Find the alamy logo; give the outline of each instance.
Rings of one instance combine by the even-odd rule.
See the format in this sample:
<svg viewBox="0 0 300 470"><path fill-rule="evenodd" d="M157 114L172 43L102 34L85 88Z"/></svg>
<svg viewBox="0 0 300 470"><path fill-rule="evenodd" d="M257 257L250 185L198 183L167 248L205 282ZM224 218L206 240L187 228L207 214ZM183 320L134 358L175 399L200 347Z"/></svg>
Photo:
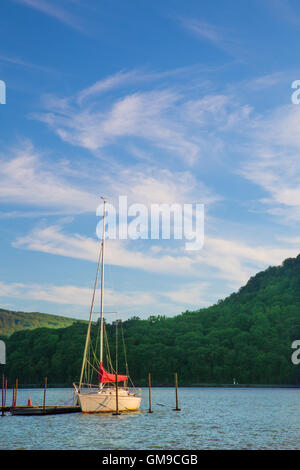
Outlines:
<svg viewBox="0 0 300 470"><path fill-rule="evenodd" d="M4 341L0 340L0 364L6 364L6 346Z"/></svg>
<svg viewBox="0 0 300 470"><path fill-rule="evenodd" d="M2 80L0 80L0 104L6 104L6 85L4 81Z"/></svg>
<svg viewBox="0 0 300 470"><path fill-rule="evenodd" d="M300 102L300 80L294 80L291 86L294 89L296 89L296 91L292 93L291 98L292 103L298 105Z"/></svg>
<svg viewBox="0 0 300 470"><path fill-rule="evenodd" d="M300 341L298 340L294 340L291 346L292 349L296 349L293 353L291 357L291 360L294 365L298 365L300 362L300 357L299 359L300 351Z"/></svg>
<svg viewBox="0 0 300 470"><path fill-rule="evenodd" d="M110 239L130 240L146 239L159 240L157 239L169 240L173 238L175 240L186 240L185 247L186 250L198 250L202 249L204 242L204 204L180 204L176 203L170 204L150 204L150 207L140 203L135 203L128 206L127 200L127 196L119 196L118 207L106 203L105 211L106 215L106 236ZM96 232L98 237L102 239L102 220L97 225ZM104 205L102 204L97 208L96 215L102 217L104 212Z"/></svg>

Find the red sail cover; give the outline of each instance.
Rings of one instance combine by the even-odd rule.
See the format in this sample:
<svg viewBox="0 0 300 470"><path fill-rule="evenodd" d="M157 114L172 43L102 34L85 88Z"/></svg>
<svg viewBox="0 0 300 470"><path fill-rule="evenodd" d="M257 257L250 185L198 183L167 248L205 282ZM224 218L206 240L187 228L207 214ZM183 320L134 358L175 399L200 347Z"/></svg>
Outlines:
<svg viewBox="0 0 300 470"><path fill-rule="evenodd" d="M100 363L98 376L99 378L99 383L115 383L116 381L116 374L112 374L107 372L104 368L102 363ZM129 378L125 375L122 375L118 374L117 376L117 380L118 382L123 381L125 381Z"/></svg>

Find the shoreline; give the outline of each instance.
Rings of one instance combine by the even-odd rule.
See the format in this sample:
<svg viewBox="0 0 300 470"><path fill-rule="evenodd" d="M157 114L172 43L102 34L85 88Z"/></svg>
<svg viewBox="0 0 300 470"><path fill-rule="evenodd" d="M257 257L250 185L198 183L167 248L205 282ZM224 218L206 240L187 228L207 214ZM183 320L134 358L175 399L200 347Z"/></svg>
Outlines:
<svg viewBox="0 0 300 470"><path fill-rule="evenodd" d="M300 389L300 385L271 384L215 384L194 384L192 385L181 385L177 388L222 388L243 389L247 388L248 389L285 389ZM41 384L19 384L19 389L44 389L44 386ZM56 389L71 389L74 387L64 384L47 384L47 388ZM174 384L170 384L168 385L152 385L152 388L174 388ZM148 389L148 386L144 385L137 385L133 388L139 388ZM7 390L12 389L12 387L8 387Z"/></svg>

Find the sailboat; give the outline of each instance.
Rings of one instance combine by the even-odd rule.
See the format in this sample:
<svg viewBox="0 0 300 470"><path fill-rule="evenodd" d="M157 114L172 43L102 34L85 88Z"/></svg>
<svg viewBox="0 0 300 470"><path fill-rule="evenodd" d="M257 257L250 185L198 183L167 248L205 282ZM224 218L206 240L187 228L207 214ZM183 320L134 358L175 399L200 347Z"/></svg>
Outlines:
<svg viewBox="0 0 300 470"><path fill-rule="evenodd" d="M77 395L82 412L87 413L105 413L109 412L116 413L123 411L137 411L141 403L141 391L134 388L126 386L130 378L128 374L124 375L118 374L117 359L115 370L113 373L106 370L103 365L104 339L105 332L103 307L104 301L104 259L105 237L105 206L106 202L104 199L103 228L103 232L97 267L97 270L90 312L82 365L79 385L73 384ZM101 307L100 314L100 344L99 359L96 355L97 349L93 349L91 338L92 317L94 309L95 297L99 277L100 263L101 265L101 299L100 303ZM89 379L96 373L97 377L97 384L92 384ZM119 382L123 382L123 386L119 387Z"/></svg>

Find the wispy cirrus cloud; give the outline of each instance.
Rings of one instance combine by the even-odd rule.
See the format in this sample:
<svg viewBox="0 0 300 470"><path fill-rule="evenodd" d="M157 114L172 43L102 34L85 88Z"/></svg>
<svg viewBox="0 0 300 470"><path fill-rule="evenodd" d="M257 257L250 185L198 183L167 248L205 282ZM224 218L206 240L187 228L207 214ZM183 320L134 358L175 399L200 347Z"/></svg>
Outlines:
<svg viewBox="0 0 300 470"><path fill-rule="evenodd" d="M57 20L66 25L82 33L87 34L88 30L81 17L69 11L67 3L63 0L59 2L55 1L43 0L11 0L12 2L20 4L38 11Z"/></svg>
<svg viewBox="0 0 300 470"><path fill-rule="evenodd" d="M300 220L300 168L299 159L300 143L299 130L300 106L292 105L281 106L258 118L254 121L248 135L249 140L246 151L247 157L241 167L240 172L246 179L259 186L266 192L266 197L259 200L261 207L269 213L274 215L279 222L294 221Z"/></svg>
<svg viewBox="0 0 300 470"><path fill-rule="evenodd" d="M185 283L182 287L177 289L164 292L164 296L171 301L181 306L185 309L190 308L197 308L207 306L211 303L205 299L207 295L207 291L210 286L208 282L198 282L200 281L192 283Z"/></svg>
<svg viewBox="0 0 300 470"><path fill-rule="evenodd" d="M157 312L169 313L173 314L188 308L199 308L210 304L205 298L207 283L200 283L188 284L182 285L182 289L175 291L169 291L165 292L160 290L150 291L136 290L132 291L127 289L122 291L106 286L105 291L105 303L104 314L107 321L111 322L116 318L129 317L135 315L146 317L150 314L157 314ZM53 284L5 282L0 281L0 297L7 300L14 299L14 303L19 300L27 302L27 309L36 310L40 308L40 304L55 304L59 311L65 315L86 320L88 319L88 312L90 308L93 292L92 288L73 285L57 285ZM95 305L100 305L100 289L96 292ZM93 320L97 321L100 312L94 309Z"/></svg>
<svg viewBox="0 0 300 470"><path fill-rule="evenodd" d="M64 233L59 225L33 229L35 230L23 237L19 237L14 243L15 247L52 254L91 261L95 262L99 248L99 242L95 239L82 236L77 234L71 235ZM111 240L109 250L107 250L106 261L109 265L131 268L135 268L150 272L173 273L190 273L193 271L190 258L188 255L182 252L176 256L157 254L145 253L141 250L136 249L136 244L133 244L135 249L130 245L130 241Z"/></svg>
<svg viewBox="0 0 300 470"><path fill-rule="evenodd" d="M77 98L78 103L81 104L85 99L93 97L106 92L113 89L122 87L132 83L140 83L146 80L152 79L151 75L147 74L137 70L127 71L129 72L120 71L113 75L109 77L100 80L85 89L82 90L78 93Z"/></svg>
<svg viewBox="0 0 300 470"><path fill-rule="evenodd" d="M142 139L147 143L192 162L196 160L199 153L199 146L194 136L187 136L184 130L171 115L176 116L176 106L180 98L178 94L171 90L155 91L146 91L129 94L107 105L103 103L94 103L83 108L79 108L72 103L48 101L49 112L41 113L35 117L46 123L58 134L60 138L72 144L86 148L93 152L112 145L119 144L125 139Z"/></svg>
<svg viewBox="0 0 300 470"><path fill-rule="evenodd" d="M180 23L181 21L182 26L189 30L198 36L206 39L218 45L222 44L224 41L224 32L218 28L214 25L205 22L197 19L185 18L180 18Z"/></svg>
<svg viewBox="0 0 300 470"><path fill-rule="evenodd" d="M174 19L182 28L191 34L198 39L207 41L232 56L239 58L241 58L241 54L243 50L240 40L237 39L230 30L218 26L197 18L192 18L181 16L179 16Z"/></svg>
<svg viewBox="0 0 300 470"><path fill-rule="evenodd" d="M40 209L43 208L47 210L51 209L56 211L56 213L74 213L93 212L97 206L97 200L96 196L75 184L70 183L70 179L57 176L57 166L44 161L40 153L37 152L30 141L24 141L21 146L10 150L10 158L6 156L1 155L0 176L0 200L4 203L17 203L22 206L27 205Z"/></svg>
<svg viewBox="0 0 300 470"><path fill-rule="evenodd" d="M197 64L189 66L181 67L158 72L150 70L146 68L138 68L126 71L127 70L121 70L107 77L103 78L77 93L77 100L80 105L85 99L92 98L111 90L127 87L131 85L138 86L143 86L147 84L158 82L161 87L163 83L164 88L171 87L174 82L178 79L184 82L192 76L198 88L202 86L203 88L209 84L209 80L203 78L203 73L214 73L227 67L230 64L226 64L219 66L206 66L202 64Z"/></svg>
<svg viewBox="0 0 300 470"><path fill-rule="evenodd" d="M279 19L297 27L300 25L300 17L298 13L289 0L260 0L259 3L260 6L264 6L275 16Z"/></svg>
<svg viewBox="0 0 300 470"><path fill-rule="evenodd" d="M85 307L86 313L90 307L93 292L92 288L69 285L58 285L31 283L6 283L0 281L0 297L7 298L30 300L34 306L34 301L40 301L54 303L63 306L68 305L78 307ZM133 292L130 291L124 292L117 291L108 287L105 290L106 310L111 309L120 312L125 311L130 313L130 309L135 309L138 307L148 306L156 300L153 296L146 292L136 290ZM101 299L96 297L96 303ZM88 318L87 314L84 319ZM95 311L95 316L98 314Z"/></svg>
<svg viewBox="0 0 300 470"><path fill-rule="evenodd" d="M32 63L24 60L17 57L1 53L0 54L0 63L3 63L19 67L22 67L48 73L50 72L54 72L53 70L47 67L35 64Z"/></svg>
<svg viewBox="0 0 300 470"><path fill-rule="evenodd" d="M297 248L292 246L286 248L283 244L265 245L252 245L237 239L226 239L214 237L206 234L204 246L199 252L187 252L180 243L174 250L161 246L158 251L154 250L145 252L141 247L139 249L136 241L130 241L110 240L106 258L108 264L125 268L133 268L152 273L168 274L177 277L183 276L190 277L201 282L216 278L226 280L231 289L241 287L249 278L259 270L264 269L270 265L280 264L285 258L298 255ZM12 245L17 248L36 251L95 262L98 250L98 243L95 239L76 234L66 234L59 225L44 227L38 227L28 234L17 239Z"/></svg>
<svg viewBox="0 0 300 470"><path fill-rule="evenodd" d="M291 75L291 72L287 71L279 71L263 75L252 79L248 79L243 85L250 89L255 91L258 90L264 90L264 89L272 87L282 83L286 83L288 82L287 77ZM292 81L292 76L291 79Z"/></svg>
<svg viewBox="0 0 300 470"><path fill-rule="evenodd" d="M0 202L7 205L13 204L22 207L22 211L14 210L9 206L9 211L0 213L0 218L19 217L36 217L46 215L71 215L95 212L100 202L99 194L106 194L118 212L119 196L126 196L129 204L139 203L149 207L151 203L159 203L176 204L192 203L196 200L208 205L214 204L222 198L200 181L190 171L173 171L152 166L133 166L127 169L122 165L118 165L111 170L98 167L91 172L84 163L77 168L67 160L53 160L46 155L36 149L30 141L24 141L4 155L0 156ZM30 209L23 211L26 206Z"/></svg>
<svg viewBox="0 0 300 470"><path fill-rule="evenodd" d="M102 149L113 148L113 153L116 154L116 148L121 148L123 153L135 147L134 157L148 153L152 162L167 163L175 159L192 166L208 154L213 155L219 150L217 131L232 127L237 120L247 119L251 110L249 106L242 106L230 97L219 94L206 94L198 88L195 96L195 90L176 82L166 87L154 73L147 78L157 82L149 89L136 91L135 85L144 81L145 73L134 70L130 72L121 72L101 80L69 97L46 96L43 103L44 111L32 114L32 117L45 123L64 141L87 149L96 155L102 154ZM119 91L118 95L113 97L108 92L113 88Z"/></svg>

